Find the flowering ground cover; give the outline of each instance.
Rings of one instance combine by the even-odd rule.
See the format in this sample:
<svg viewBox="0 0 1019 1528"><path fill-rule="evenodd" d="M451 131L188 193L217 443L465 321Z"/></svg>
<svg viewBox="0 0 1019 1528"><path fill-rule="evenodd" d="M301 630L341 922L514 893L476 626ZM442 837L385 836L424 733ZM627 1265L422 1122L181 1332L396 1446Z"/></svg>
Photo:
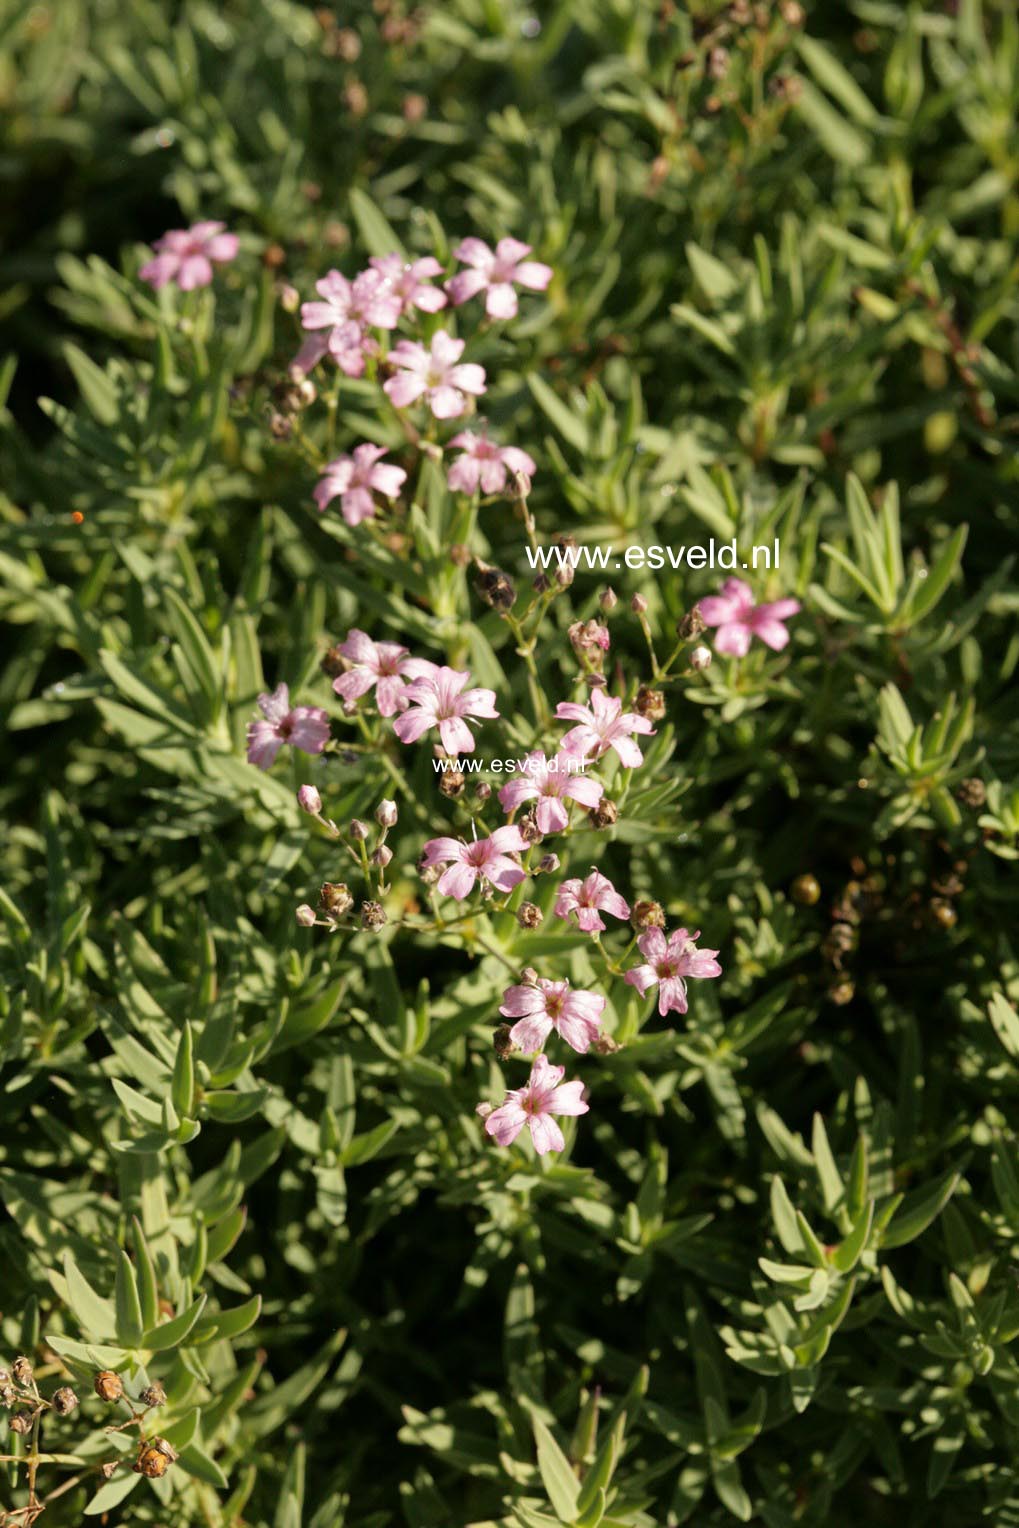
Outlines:
<svg viewBox="0 0 1019 1528"><path fill-rule="evenodd" d="M144 1523L159 1528L621 1528L1019 1523L1019 1150L1017 597L1015 575L1019 24L1011 4L449 0L446 4L0 0L3 343L0 347L0 688L4 846L0 901L0 1526Z"/></svg>

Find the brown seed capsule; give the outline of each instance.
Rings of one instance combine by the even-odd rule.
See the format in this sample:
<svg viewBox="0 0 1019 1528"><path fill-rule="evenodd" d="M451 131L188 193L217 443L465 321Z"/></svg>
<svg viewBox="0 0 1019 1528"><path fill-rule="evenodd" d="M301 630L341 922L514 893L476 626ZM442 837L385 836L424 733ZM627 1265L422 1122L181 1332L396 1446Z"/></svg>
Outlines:
<svg viewBox="0 0 1019 1528"><path fill-rule="evenodd" d="M637 930L645 930L653 928L664 928L666 921L664 910L657 901L646 899L640 899L632 906L630 921L633 928Z"/></svg>
<svg viewBox="0 0 1019 1528"><path fill-rule="evenodd" d="M699 605L695 604L681 619L677 625L677 636L684 642L691 641L702 633L705 629L705 624Z"/></svg>
<svg viewBox="0 0 1019 1528"><path fill-rule="evenodd" d="M560 860L558 855L554 853L549 853L541 857L538 863L537 871L543 873L553 873L559 869L560 865Z"/></svg>
<svg viewBox="0 0 1019 1528"><path fill-rule="evenodd" d="M603 798L597 805L589 811L587 815L593 827L600 830L611 826L618 820L618 808L613 801Z"/></svg>
<svg viewBox="0 0 1019 1528"><path fill-rule="evenodd" d="M263 252L262 259L263 265L269 269L279 269L286 262L286 250L277 243L270 243Z"/></svg>
<svg viewBox="0 0 1019 1528"><path fill-rule="evenodd" d="M160 1407L166 1404L166 1393L162 1383L153 1380L140 1394L139 1399L145 1407Z"/></svg>
<svg viewBox="0 0 1019 1528"><path fill-rule="evenodd" d="M339 644L334 644L328 648L321 660L320 666L323 672L332 679L338 677L347 671L348 664Z"/></svg>
<svg viewBox="0 0 1019 1528"><path fill-rule="evenodd" d="M542 924L544 917L542 910L532 902L525 901L520 906L516 915L519 926L525 929L536 929Z"/></svg>
<svg viewBox="0 0 1019 1528"><path fill-rule="evenodd" d="M794 901L803 906L813 906L819 901L821 894L820 884L814 875L806 873L797 877L792 883L791 892Z"/></svg>
<svg viewBox="0 0 1019 1528"><path fill-rule="evenodd" d="M178 1456L176 1450L164 1439L157 1437L141 1444L134 1468L135 1472L151 1479L160 1478L165 1475Z"/></svg>
<svg viewBox="0 0 1019 1528"><path fill-rule="evenodd" d="M635 710L641 716L650 720L660 720L666 715L666 705L664 693L647 685L640 685L635 700Z"/></svg>
<svg viewBox="0 0 1019 1528"><path fill-rule="evenodd" d="M543 835L538 826L536 812L532 810L522 814L517 823L518 828L526 843L530 845L536 845L542 841Z"/></svg>
<svg viewBox="0 0 1019 1528"><path fill-rule="evenodd" d="M22 1387L26 1387L32 1384L34 1376L33 1366L27 1357L19 1356L12 1365L12 1372L15 1382Z"/></svg>
<svg viewBox="0 0 1019 1528"><path fill-rule="evenodd" d="M51 1402L53 1408L59 1416L66 1416L75 1410L79 1403L75 1390L65 1385L54 1392Z"/></svg>
<svg viewBox="0 0 1019 1528"><path fill-rule="evenodd" d="M623 1047L610 1036L606 1034L599 1034L594 1040L591 1047L596 1053L603 1056L617 1053Z"/></svg>
<svg viewBox="0 0 1019 1528"><path fill-rule="evenodd" d="M510 1038L511 1025L501 1024L494 1028L493 1035L493 1049L498 1059L505 1060L514 1053L516 1048Z"/></svg>
<svg viewBox="0 0 1019 1528"><path fill-rule="evenodd" d="M357 842L365 842L370 835L370 826L362 820L354 819L349 823L349 833L351 838Z"/></svg>
<svg viewBox="0 0 1019 1528"><path fill-rule="evenodd" d="M519 984L524 986L537 987L539 980L538 974L534 968L526 967L522 971L519 980Z"/></svg>
<svg viewBox="0 0 1019 1528"><path fill-rule="evenodd" d="M4 1381L0 1381L0 1405L9 1410L14 1405L17 1398L17 1393L15 1388L9 1378Z"/></svg>
<svg viewBox="0 0 1019 1528"><path fill-rule="evenodd" d="M439 784L440 794L448 799L456 798L464 791L465 779L463 772L459 770L447 770L440 775Z"/></svg>
<svg viewBox="0 0 1019 1528"><path fill-rule="evenodd" d="M957 787L956 794L959 801L964 805L973 809L982 808L986 802L986 788L984 782L976 777L970 777L961 781Z"/></svg>
<svg viewBox="0 0 1019 1528"><path fill-rule="evenodd" d="M95 1376L94 1389L96 1395L105 1402L111 1403L120 1399L123 1393L123 1383L119 1375L112 1371L105 1370L100 1372Z"/></svg>
<svg viewBox="0 0 1019 1528"><path fill-rule="evenodd" d="M33 1414L27 1411L22 1411L14 1414L9 1421L9 1428L11 1432L22 1436L26 1435L32 1430Z"/></svg>
<svg viewBox="0 0 1019 1528"><path fill-rule="evenodd" d="M366 900L362 905L360 911L360 921L363 928L374 931L384 926L387 921L387 915L381 904L373 900Z"/></svg>
<svg viewBox="0 0 1019 1528"><path fill-rule="evenodd" d="M508 575L500 569L483 563L478 560L477 565L479 577L475 587L482 600L492 608L502 612L511 610L516 600L516 592L514 584Z"/></svg>
<svg viewBox="0 0 1019 1528"><path fill-rule="evenodd" d="M483 803L487 802L491 797L492 793L492 787L486 782L479 782L475 788L474 793L475 798L478 802Z"/></svg>
<svg viewBox="0 0 1019 1528"><path fill-rule="evenodd" d="M345 883L325 883L321 886L318 905L318 910L326 916L334 919L344 916L353 907L354 899Z"/></svg>

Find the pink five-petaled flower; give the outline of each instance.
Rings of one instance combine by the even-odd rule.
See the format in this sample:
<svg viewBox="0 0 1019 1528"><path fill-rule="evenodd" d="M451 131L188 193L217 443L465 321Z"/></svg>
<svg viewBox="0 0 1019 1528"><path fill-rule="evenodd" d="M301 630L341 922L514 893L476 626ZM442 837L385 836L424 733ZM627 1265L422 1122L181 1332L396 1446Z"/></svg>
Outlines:
<svg viewBox="0 0 1019 1528"><path fill-rule="evenodd" d="M585 932L600 932L607 926L599 915L602 910L622 920L630 917L629 905L615 889L611 881L593 867L591 873L582 880L578 878L564 881L558 889L554 912L557 917L568 918L571 913L575 913L578 928Z"/></svg>
<svg viewBox="0 0 1019 1528"><path fill-rule="evenodd" d="M301 347L293 364L306 373L328 353L332 355L341 370L350 377L359 377L364 373L366 355L375 353L376 345L367 332L370 326L389 330L396 326L402 312L402 300L379 271L370 269L359 273L351 283L338 271L334 269L316 283L316 289L323 301L304 302L301 308L301 323L306 330L327 332L311 334Z"/></svg>
<svg viewBox="0 0 1019 1528"><path fill-rule="evenodd" d="M604 690L596 689L592 693L590 707L573 702L562 702L557 705L556 718L575 720L580 724L565 734L561 745L566 751L597 758L611 748L616 752L622 764L629 769L643 764L643 756L631 733L653 734L655 730L648 719L635 713L623 713L621 699L607 695Z"/></svg>
<svg viewBox="0 0 1019 1528"><path fill-rule="evenodd" d="M516 826L505 826L496 830L488 837L467 843L451 837L441 837L428 841L424 847L423 865L426 869L439 864L448 864L436 883L439 892L460 901L468 896L479 877L489 882L496 890L507 892L525 879L525 872L509 855L514 852L523 852L529 846Z"/></svg>
<svg viewBox="0 0 1019 1528"><path fill-rule="evenodd" d="M505 990L499 1011L503 1016L518 1019L510 1031L510 1041L526 1054L540 1049L553 1029L577 1052L584 1053L598 1036L606 998L592 991L571 989L569 980L554 982L539 977L536 985L514 985Z"/></svg>
<svg viewBox="0 0 1019 1528"><path fill-rule="evenodd" d="M312 494L321 513L333 499L339 495L343 519L352 527L375 514L374 492L391 499L397 498L407 473L395 465L380 463L380 458L386 455L386 448L364 443L354 448L352 455L342 455L329 462L323 469L323 474Z"/></svg>
<svg viewBox="0 0 1019 1528"><path fill-rule="evenodd" d="M684 1015L687 1011L687 978L714 978L722 974L716 958L718 950L697 950L695 942L699 937L699 930L691 936L684 927L675 931L667 938L661 929L651 928L638 939L638 947L648 963L633 967L625 973L624 980L644 996L652 985L659 984L658 1011L663 1016L672 1009Z"/></svg>
<svg viewBox="0 0 1019 1528"><path fill-rule="evenodd" d="M381 274L400 301L402 313L407 314L416 309L433 314L446 306L447 300L445 293L429 283L428 279L442 274L442 267L438 260L430 256L408 263L397 253L371 257L369 265Z"/></svg>
<svg viewBox="0 0 1019 1528"><path fill-rule="evenodd" d="M499 790L499 802L508 813L527 801L537 798L536 821L539 832L549 834L562 831L569 825L568 809L563 803L564 799L571 799L588 808L596 806L602 798L604 788L602 784L577 769L578 755L560 752L550 759L539 749L526 756L526 766L518 777Z"/></svg>
<svg viewBox="0 0 1019 1528"><path fill-rule="evenodd" d="M339 652L350 662L351 668L333 680L333 690L345 700L352 703L374 687L379 715L388 717L403 709L407 705L406 696L409 682L427 676L438 667L428 660L409 657L407 648L394 643L372 641L364 631L354 628L339 646Z"/></svg>
<svg viewBox="0 0 1019 1528"><path fill-rule="evenodd" d="M492 719L498 717L495 692L485 688L463 689L471 677L469 671L459 671L444 666L435 668L434 672L415 679L404 692L407 708L394 724L396 735L406 744L416 741L432 728L437 726L443 749L451 757L475 751L475 740L464 717Z"/></svg>
<svg viewBox="0 0 1019 1528"><path fill-rule="evenodd" d="M264 716L249 724L247 731L247 761L263 769L270 768L281 747L287 743L309 754L321 753L330 735L328 712L318 707L291 707L287 683L281 683L272 694L263 693L258 696L258 704Z"/></svg>
<svg viewBox="0 0 1019 1528"><path fill-rule="evenodd" d="M402 340L390 352L388 361L400 371L384 383L384 391L397 408L407 407L423 396L437 419L456 418L466 410L466 394L478 396L486 391L485 369L476 363L457 364L465 346L464 339L455 339L446 330L440 330L432 337L429 350L417 342Z"/></svg>
<svg viewBox="0 0 1019 1528"><path fill-rule="evenodd" d="M482 291L486 292L485 310L490 318L512 319L519 311L515 285L543 292L553 277L553 269L545 264L525 259L532 247L510 237L499 240L494 251L480 239L471 237L463 240L453 253L469 268L459 272L447 282L446 288L454 304L460 305Z"/></svg>
<svg viewBox="0 0 1019 1528"><path fill-rule="evenodd" d="M183 291L211 284L213 277L212 263L228 263L236 257L239 244L237 235L224 232L223 222L205 221L196 224L186 230L172 229L155 241L153 247L159 253L139 270L139 278L158 290L172 281Z"/></svg>
<svg viewBox="0 0 1019 1528"><path fill-rule="evenodd" d="M719 595L706 597L699 602L700 611L707 625L718 628L715 643L717 652L738 657L745 656L755 635L773 650L782 650L789 642L789 634L783 622L801 610L800 602L793 597L755 606L751 587L737 578L726 579Z"/></svg>
<svg viewBox="0 0 1019 1528"><path fill-rule="evenodd" d="M551 1065L543 1054L534 1058L528 1082L521 1088L509 1090L504 1103L493 1111L488 1104L479 1105L477 1112L485 1117L485 1131L501 1146L512 1144L526 1123L536 1152L541 1156L549 1151L562 1151L565 1144L562 1133L552 1115L575 1116L588 1112L589 1106L583 1099L583 1083L578 1080L562 1083L565 1067Z"/></svg>
<svg viewBox="0 0 1019 1528"><path fill-rule="evenodd" d="M522 475L526 482L525 491L529 490L531 480L536 470L536 464L529 454L517 447L501 447L489 438L486 432L462 431L453 438L448 445L463 452L452 464L447 475L448 486L455 491L472 494L480 489L487 494L501 493L506 485L507 471Z"/></svg>

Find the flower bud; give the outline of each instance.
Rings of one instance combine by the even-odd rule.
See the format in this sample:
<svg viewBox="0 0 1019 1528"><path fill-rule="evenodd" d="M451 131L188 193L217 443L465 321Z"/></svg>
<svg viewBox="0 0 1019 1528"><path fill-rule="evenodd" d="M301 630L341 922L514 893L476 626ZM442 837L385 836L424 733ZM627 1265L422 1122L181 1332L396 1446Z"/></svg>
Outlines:
<svg viewBox="0 0 1019 1528"><path fill-rule="evenodd" d="M475 788L474 794L477 801L481 803L485 803L491 798L492 792L491 786L485 782L479 782Z"/></svg>
<svg viewBox="0 0 1019 1528"><path fill-rule="evenodd" d="M541 909L533 902L525 901L520 906L516 915L519 926L525 929L536 929L542 924L544 917Z"/></svg>
<svg viewBox="0 0 1019 1528"><path fill-rule="evenodd" d="M360 911L360 920L362 928L373 931L380 929L387 921L387 916L381 904L372 900L366 900L362 905Z"/></svg>
<svg viewBox="0 0 1019 1528"><path fill-rule="evenodd" d="M354 899L345 883L330 883L326 882L321 886L318 906L318 910L330 919L336 919L345 915L353 906Z"/></svg>
<svg viewBox="0 0 1019 1528"><path fill-rule="evenodd" d="M603 1056L615 1054L623 1047L608 1034L599 1033L594 1040L591 1047L596 1053Z"/></svg>
<svg viewBox="0 0 1019 1528"><path fill-rule="evenodd" d="M687 642L700 635L705 629L705 624L699 604L695 604L681 619L677 625L677 635L681 641Z"/></svg>
<svg viewBox="0 0 1019 1528"><path fill-rule="evenodd" d="M398 809L395 802L385 798L376 809L375 818L378 824L387 830L395 826L398 820Z"/></svg>
<svg viewBox="0 0 1019 1528"><path fill-rule="evenodd" d="M33 1366L27 1357L19 1356L15 1360L12 1366L12 1372L15 1382L22 1387L30 1386L33 1382L34 1376Z"/></svg>
<svg viewBox="0 0 1019 1528"><path fill-rule="evenodd" d="M278 290L280 304L284 311L290 314L295 313L300 305L300 294L296 287L289 283L282 283Z"/></svg>
<svg viewBox="0 0 1019 1528"><path fill-rule="evenodd" d="M298 803L302 811L312 815L319 815L322 810L322 801L318 791L313 785L303 784L297 794Z"/></svg>
<svg viewBox="0 0 1019 1528"><path fill-rule="evenodd" d="M690 667L696 672L702 672L708 669L712 662L712 653L710 649L702 644L692 650L689 659Z"/></svg>
<svg viewBox="0 0 1019 1528"><path fill-rule="evenodd" d="M357 842L363 842L367 840L370 835L370 828L363 820L355 819L350 822L349 829L350 837Z"/></svg>
<svg viewBox="0 0 1019 1528"><path fill-rule="evenodd" d="M297 921L301 926L308 927L314 926L317 920L317 916L315 910L308 904L300 904L295 910L295 916Z"/></svg>
<svg viewBox="0 0 1019 1528"><path fill-rule="evenodd" d="M548 873L555 873L560 867L560 860L558 854L551 852L542 856L537 867L537 872Z"/></svg>
<svg viewBox="0 0 1019 1528"><path fill-rule="evenodd" d="M640 615L646 613L648 606L648 601L644 596L638 593L633 596L630 603L630 607L633 613Z"/></svg>
<svg viewBox="0 0 1019 1528"><path fill-rule="evenodd" d="M53 1393L51 1402L54 1410L59 1416L67 1416L76 1409L79 1403L78 1398L74 1390L68 1386L63 1386Z"/></svg>
<svg viewBox="0 0 1019 1528"><path fill-rule="evenodd" d="M380 844L374 851L370 858L373 865L383 869L387 868L392 861L393 857L393 852L386 844Z"/></svg>
<svg viewBox="0 0 1019 1528"><path fill-rule="evenodd" d="M599 595L599 606L604 612L609 613L617 606L619 602L618 598L613 589L607 588Z"/></svg>
<svg viewBox="0 0 1019 1528"><path fill-rule="evenodd" d="M663 692L646 685L640 685L635 700L635 710L641 716L650 720L659 720L665 716L666 712L665 696Z"/></svg>
<svg viewBox="0 0 1019 1528"><path fill-rule="evenodd" d="M589 810L587 815L593 827L600 830L611 826L618 820L618 806L612 801L604 797L596 806Z"/></svg>
<svg viewBox="0 0 1019 1528"><path fill-rule="evenodd" d="M167 1397L163 1385L157 1381L152 1381L141 1393L139 1399L145 1407L160 1407L165 1405Z"/></svg>
<svg viewBox="0 0 1019 1528"><path fill-rule="evenodd" d="M277 440L288 440L293 430L292 421L283 414L274 410L269 417L269 432Z"/></svg>
<svg viewBox="0 0 1019 1528"><path fill-rule="evenodd" d="M447 770L440 775L439 784L439 793L448 800L459 796L464 791L465 779L463 772L459 770Z"/></svg>
<svg viewBox="0 0 1019 1528"><path fill-rule="evenodd" d="M633 904L630 918L631 926L636 930L647 930L653 928L664 928L666 921L665 914L661 904L656 901L645 899L640 899Z"/></svg>
<svg viewBox="0 0 1019 1528"><path fill-rule="evenodd" d="M821 886L814 875L807 873L796 878L792 884L791 893L794 901L803 906L813 906L819 901L821 894Z"/></svg>
<svg viewBox="0 0 1019 1528"><path fill-rule="evenodd" d="M123 1383L119 1375L113 1371L105 1370L99 1372L95 1377L93 1387L96 1395L102 1400L109 1403L119 1400L123 1393Z"/></svg>

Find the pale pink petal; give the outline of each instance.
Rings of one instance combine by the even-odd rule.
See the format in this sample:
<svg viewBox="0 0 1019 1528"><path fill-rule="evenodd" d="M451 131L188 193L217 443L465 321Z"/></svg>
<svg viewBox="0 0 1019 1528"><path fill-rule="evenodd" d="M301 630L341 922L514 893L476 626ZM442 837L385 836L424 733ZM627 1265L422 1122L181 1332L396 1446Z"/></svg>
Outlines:
<svg viewBox="0 0 1019 1528"><path fill-rule="evenodd" d="M561 1129L549 1115L532 1115L527 1116L527 1121L534 1147L539 1156L551 1151L562 1151L565 1144Z"/></svg>
<svg viewBox="0 0 1019 1528"><path fill-rule="evenodd" d="M463 454L451 466L447 475L447 481L449 488L453 491L469 494L476 492L479 486L480 474L480 464L473 458Z"/></svg>
<svg viewBox="0 0 1019 1528"><path fill-rule="evenodd" d="M593 1041L597 1038L600 1026L598 1020L593 1020L585 1016L564 1013L559 1019L555 1027L561 1038L573 1049L581 1054L586 1053Z"/></svg>
<svg viewBox="0 0 1019 1528"><path fill-rule="evenodd" d="M178 286L184 291L190 290L210 284L213 278L213 269L208 259L202 254L194 254L187 257L182 261L177 279Z"/></svg>
<svg viewBox="0 0 1019 1528"><path fill-rule="evenodd" d="M468 714L475 717L493 719L499 717L495 692L487 688L473 688L462 693L459 702L459 707L464 714Z"/></svg>
<svg viewBox="0 0 1019 1528"><path fill-rule="evenodd" d="M685 981L680 976L663 978L659 985L658 1004L659 1015L664 1016L670 1011L676 1011L683 1015L688 1011L687 1004L687 989Z"/></svg>
<svg viewBox="0 0 1019 1528"><path fill-rule="evenodd" d="M503 1105L496 1109L486 1118L484 1127L487 1134L493 1137L498 1145L507 1146L514 1141L529 1118L519 1103L511 1102Z"/></svg>
<svg viewBox="0 0 1019 1528"><path fill-rule="evenodd" d="M453 252L455 257L459 260L480 269L487 269L493 264L496 257L486 243L477 237L470 236L462 240Z"/></svg>
<svg viewBox="0 0 1019 1528"><path fill-rule="evenodd" d="M341 497L341 509L344 520L352 527L375 515L375 505L368 488L358 487L347 490Z"/></svg>
<svg viewBox="0 0 1019 1528"><path fill-rule="evenodd" d="M451 385L440 385L429 390L428 401L434 417L441 420L459 417L465 410L465 400L463 394Z"/></svg>
<svg viewBox="0 0 1019 1528"><path fill-rule="evenodd" d="M463 862L458 862L451 865L440 877L437 883L437 888L440 893L459 901L465 899L473 889L478 873L476 868Z"/></svg>
<svg viewBox="0 0 1019 1528"><path fill-rule="evenodd" d="M632 738L624 736L617 736L612 739L610 746L614 749L622 764L627 768L636 768L643 764L643 754Z"/></svg>
<svg viewBox="0 0 1019 1528"><path fill-rule="evenodd" d="M509 1039L517 1047L526 1055L541 1049L552 1028L552 1020L542 1013L524 1017L511 1027ZM499 1012L506 1012L503 1008Z"/></svg>
<svg viewBox="0 0 1019 1528"><path fill-rule="evenodd" d="M516 778L499 790L498 796L501 806L508 812L514 810L525 802L533 798L539 794L538 786L525 775Z"/></svg>
<svg viewBox="0 0 1019 1528"><path fill-rule="evenodd" d="M517 264L531 253L532 246L511 237L504 237L496 243L495 253L496 257L501 264Z"/></svg>
<svg viewBox="0 0 1019 1528"><path fill-rule="evenodd" d="M553 269L544 263L533 261L526 261L517 267L513 277L516 283L530 290L545 291L554 274Z"/></svg>
<svg viewBox="0 0 1019 1528"><path fill-rule="evenodd" d="M431 341L431 361L443 369L455 367L465 348L465 340L451 335L445 329L438 329Z"/></svg>
<svg viewBox="0 0 1019 1528"><path fill-rule="evenodd" d="M399 494L407 475L405 470L395 465L387 464L379 464L372 468L370 478L370 486L376 491L391 499L396 498Z"/></svg>
<svg viewBox="0 0 1019 1528"><path fill-rule="evenodd" d="M511 860L500 855L486 865L483 872L486 877L496 889L505 892L510 891L527 877L525 872Z"/></svg>
<svg viewBox="0 0 1019 1528"><path fill-rule="evenodd" d="M790 639L790 633L780 620L759 619L755 612L752 630L769 648L778 651L783 649L788 643Z"/></svg>
<svg viewBox="0 0 1019 1528"><path fill-rule="evenodd" d="M737 657L744 657L749 649L752 635L750 627L742 624L729 623L718 627L715 639L715 648L719 653Z"/></svg>
<svg viewBox="0 0 1019 1528"><path fill-rule="evenodd" d="M654 967L648 964L644 964L629 969L624 975L624 981L637 989L642 997L646 995L647 991L658 982L658 977Z"/></svg>
<svg viewBox="0 0 1019 1528"><path fill-rule="evenodd" d="M204 252L209 259L219 263L231 261L236 257L239 249L239 240L237 235L229 233L220 233L207 239L204 246Z"/></svg>
<svg viewBox="0 0 1019 1528"><path fill-rule="evenodd" d="M442 718L438 723L439 734L443 749L452 757L473 752L475 748L475 740L466 722L460 716Z"/></svg>
<svg viewBox="0 0 1019 1528"><path fill-rule="evenodd" d="M401 408L410 406L426 392L427 384L422 376L409 372L402 372L398 375L390 378L383 384L383 390L395 406Z"/></svg>
<svg viewBox="0 0 1019 1528"><path fill-rule="evenodd" d="M278 735L273 724L266 720L256 720L249 724L247 730L247 761L263 769L268 769L274 761L282 746L283 741Z"/></svg>
<svg viewBox="0 0 1019 1528"><path fill-rule="evenodd" d="M537 827L542 834L550 834L564 831L568 825L569 818L568 811L559 800L549 797L543 797L539 800L536 810ZM536 787L531 794L537 794Z"/></svg>
<svg viewBox="0 0 1019 1528"><path fill-rule="evenodd" d="M563 788L563 795L573 799L580 804L589 808L598 805L604 793L604 786L592 777L574 771L569 777Z"/></svg>
<svg viewBox="0 0 1019 1528"><path fill-rule="evenodd" d="M500 854L525 851L528 845L517 825L505 825L493 831L489 841L495 851Z"/></svg>
<svg viewBox="0 0 1019 1528"><path fill-rule="evenodd" d="M647 960L656 964L663 962L671 953L663 931L658 928L652 928L643 933L638 940L638 948Z"/></svg>
<svg viewBox="0 0 1019 1528"><path fill-rule="evenodd" d="M435 723L435 715L422 708L411 708L401 713L394 722L394 732L401 742L408 744L418 741Z"/></svg>
<svg viewBox="0 0 1019 1528"><path fill-rule="evenodd" d="M469 300L487 286L487 276L479 270L468 269L459 272L446 282L446 291L452 303L458 306Z"/></svg>
<svg viewBox="0 0 1019 1528"><path fill-rule="evenodd" d="M549 1113L570 1116L579 1116L589 1111L589 1104L584 1101L582 1096L584 1085L579 1079L559 1085L548 1099L545 1106Z"/></svg>
<svg viewBox="0 0 1019 1528"><path fill-rule="evenodd" d="M497 283L489 286L486 297L486 312L490 317L498 319L510 319L516 316L518 309L518 301L514 287L508 283Z"/></svg>
<svg viewBox="0 0 1019 1528"><path fill-rule="evenodd" d="M472 395L482 395L486 389L486 376L485 369L477 363L464 363L453 367L449 374L449 380L454 386L462 391Z"/></svg>
<svg viewBox="0 0 1019 1528"><path fill-rule="evenodd" d="M169 252L165 252L158 255L140 268L139 278L158 290L172 280L180 265L180 260L178 255Z"/></svg>
<svg viewBox="0 0 1019 1528"><path fill-rule="evenodd" d="M356 700L368 692L375 681L371 672L364 668L357 668L336 677L333 681L333 690L345 700Z"/></svg>
<svg viewBox="0 0 1019 1528"><path fill-rule="evenodd" d="M405 686L399 677L394 675L380 677L376 686L376 701L379 713L382 717L389 717L401 710Z"/></svg>
<svg viewBox="0 0 1019 1528"><path fill-rule="evenodd" d="M280 683L273 692L258 694L258 704L267 720L278 726L285 721L290 712L289 690L286 683Z"/></svg>

